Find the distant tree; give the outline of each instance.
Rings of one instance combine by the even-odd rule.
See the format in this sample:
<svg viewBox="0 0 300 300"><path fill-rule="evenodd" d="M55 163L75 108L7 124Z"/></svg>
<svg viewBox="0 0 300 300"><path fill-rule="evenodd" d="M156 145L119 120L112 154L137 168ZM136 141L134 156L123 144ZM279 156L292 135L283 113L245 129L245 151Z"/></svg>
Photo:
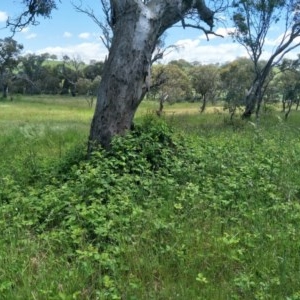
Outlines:
<svg viewBox="0 0 300 300"><path fill-rule="evenodd" d="M123 134L132 127L133 118L138 107L148 90L146 80L149 74L153 52L159 39L167 29L180 21L184 28L190 27L202 30L207 34L211 34L214 23L214 16L218 5L224 1L209 2L214 5L214 9L209 9L204 0L183 0L177 1L155 0L101 0L107 23L113 35L109 49L109 55L105 64L98 94L98 99L91 127L89 139L89 153L95 146L100 144L105 147L109 147L112 137L117 134ZM14 20L8 21L15 29L29 24L36 23L36 18L40 15L49 17L52 9L57 7L55 1L23 0L25 6L24 13ZM209 27L203 27L205 22Z"/></svg>
<svg viewBox="0 0 300 300"><path fill-rule="evenodd" d="M44 80L42 80L41 85L42 83L41 88L44 94L59 94L61 90L61 87L62 77L60 73L56 64L51 64L46 63L44 66L45 73L44 74Z"/></svg>
<svg viewBox="0 0 300 300"><path fill-rule="evenodd" d="M97 92L101 79L100 75L93 80L86 78L79 78L76 85L78 95L84 96L87 102L89 107L92 107L94 103L94 101L97 95Z"/></svg>
<svg viewBox="0 0 300 300"><path fill-rule="evenodd" d="M255 76L251 84L245 97L245 110L243 114L243 118L249 118L255 111L258 116L263 96L263 87L266 79L273 66L277 64L283 57L287 53L296 47L300 45L300 43L297 39L300 35L300 16L299 11L300 5L298 0L260 0L256 1L250 0L236 0L232 2L234 11L232 19L235 25L235 30L232 34L234 40L244 46L248 53L253 63ZM264 51L266 39L271 27L277 24L281 28L278 32L279 38L276 48L267 60L264 66L260 66L259 62Z"/></svg>
<svg viewBox="0 0 300 300"><path fill-rule="evenodd" d="M226 64L220 67L220 75L221 85L223 89L223 97L225 101L224 109L229 111L231 118L232 119L236 112L241 106L245 104L244 100L247 89L253 80L254 76L255 76L252 63L249 59L243 58L239 58L232 62Z"/></svg>
<svg viewBox="0 0 300 300"><path fill-rule="evenodd" d="M208 65L198 65L191 68L189 72L191 79L192 85L196 93L196 99L199 94L202 101L202 104L200 108L200 112L203 113L206 107L208 100L213 102L216 98L219 92L220 79L219 78L219 68L217 65Z"/></svg>
<svg viewBox="0 0 300 300"><path fill-rule="evenodd" d="M98 76L102 76L103 69L104 65L104 62L100 61L96 61L98 62L92 62L84 67L83 72L83 76L88 79L93 80Z"/></svg>
<svg viewBox="0 0 300 300"><path fill-rule="evenodd" d="M13 71L17 66L19 62L18 59L22 49L23 49L23 45L17 43L13 38L9 37L2 39L0 39L0 84L3 98L7 98L8 94L8 90L9 84L11 80L13 77Z"/></svg>
<svg viewBox="0 0 300 300"><path fill-rule="evenodd" d="M268 76L265 85L264 83L263 96L263 102L262 100L263 106L263 112L267 113L270 111L268 106L279 102L280 100L280 89L278 81L278 72L276 68L272 68Z"/></svg>
<svg viewBox="0 0 300 300"><path fill-rule="evenodd" d="M285 115L285 119L287 119L291 111L293 104L296 104L296 109L297 111L300 103L300 57L298 54L298 58L294 60L288 59L283 60L279 67L280 72L277 77L278 77L278 85L279 91L282 96L282 111Z"/></svg>
<svg viewBox="0 0 300 300"><path fill-rule="evenodd" d="M172 103L186 101L192 97L192 87L187 73L181 69L178 65L171 63L167 65L154 65L152 72L152 83L154 86L154 88L150 88L151 93L159 100L160 106L158 115L162 113L163 107L164 102Z"/></svg>
<svg viewBox="0 0 300 300"><path fill-rule="evenodd" d="M57 59L57 55L53 54L52 53L49 57L50 60L56 61Z"/></svg>
<svg viewBox="0 0 300 300"><path fill-rule="evenodd" d="M168 63L171 65L175 65L177 66L183 70L187 71L188 70L192 68L194 66L191 63L183 59L178 59L180 60L173 60Z"/></svg>
<svg viewBox="0 0 300 300"><path fill-rule="evenodd" d="M77 89L76 84L77 86L77 82L82 76L83 71L84 67L84 64L79 57L70 58L69 56L65 55L63 57L63 61L57 67L61 77L62 77L62 87L61 94L67 94L71 93L72 96L76 96Z"/></svg>
<svg viewBox="0 0 300 300"><path fill-rule="evenodd" d="M43 64L49 58L49 54L45 53L40 55L32 54L28 54L24 56L20 57L20 63L19 67L18 78L24 81L24 87L26 90L26 92L31 94L43 92L43 84L45 81L47 71Z"/></svg>

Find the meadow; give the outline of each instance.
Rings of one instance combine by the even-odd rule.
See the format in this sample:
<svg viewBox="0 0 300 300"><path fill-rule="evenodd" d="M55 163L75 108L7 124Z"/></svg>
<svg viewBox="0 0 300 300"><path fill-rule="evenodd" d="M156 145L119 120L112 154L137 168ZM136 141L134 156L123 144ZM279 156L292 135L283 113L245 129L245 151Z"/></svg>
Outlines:
<svg viewBox="0 0 300 300"><path fill-rule="evenodd" d="M166 107L166 112L161 119L156 116L157 103L149 101L143 102L136 116L134 131L114 139L111 151L97 150L89 161L85 157L86 145L93 111L84 98L37 96L21 96L12 101L0 101L0 299L26 299L181 299L275 299L300 300L300 112L293 112L286 122L280 112L274 109L262 115L259 121L243 121L239 118L232 120L220 108L210 107L207 113L199 114L199 103L181 103Z"/></svg>

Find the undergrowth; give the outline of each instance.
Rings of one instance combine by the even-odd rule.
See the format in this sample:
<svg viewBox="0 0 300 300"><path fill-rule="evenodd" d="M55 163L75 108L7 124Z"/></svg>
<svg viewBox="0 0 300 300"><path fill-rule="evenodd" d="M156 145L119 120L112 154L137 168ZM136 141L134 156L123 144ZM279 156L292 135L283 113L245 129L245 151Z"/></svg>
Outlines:
<svg viewBox="0 0 300 300"><path fill-rule="evenodd" d="M90 160L84 160L84 150L80 148L66 155L66 159L54 165L45 166L42 173L25 185L9 175L0 178L0 229L2 233L0 248L0 291L3 299L280 299L293 300L300 299L300 260L299 256L300 238L297 233L300 223L300 159L300 146L297 129L292 131L284 124L278 125L277 134L270 134L258 127L233 133L199 137L196 133L183 135L163 121L147 116L135 129L124 137L116 137L109 152L102 149L94 152Z"/></svg>

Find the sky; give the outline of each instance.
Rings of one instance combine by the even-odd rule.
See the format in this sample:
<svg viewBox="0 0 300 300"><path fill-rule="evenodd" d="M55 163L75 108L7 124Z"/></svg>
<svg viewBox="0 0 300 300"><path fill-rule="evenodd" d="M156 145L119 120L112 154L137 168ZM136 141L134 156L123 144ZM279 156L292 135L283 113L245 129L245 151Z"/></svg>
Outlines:
<svg viewBox="0 0 300 300"><path fill-rule="evenodd" d="M88 63L92 60L103 61L107 55L107 51L100 38L102 33L99 27L86 15L75 11L71 0L63 0L58 5L58 9L54 10L50 19L39 18L39 26L30 26L15 34L14 39L24 46L23 54L30 53L40 54L44 53L55 54L60 58L64 55L74 58L82 60ZM234 43L227 33L230 28L224 28L223 23L221 27L215 27L216 33L223 35L223 38L211 35L208 41L205 35L201 31L193 29L184 29L178 26L170 29L166 32L165 45L177 45L177 50L170 51L164 56L163 63L166 63L172 60L183 59L190 62L198 61L203 64L216 63L225 63L233 60L239 57L247 57L247 52L240 44ZM7 17L13 17L18 15L21 11L20 0L1 0L0 5L0 39L10 36L11 32L5 28ZM267 46L263 58L268 57L274 47L276 40L280 34L279 28L273 27L267 42ZM94 9L97 16L101 17L102 8L99 0L84 0L84 6ZM287 56L290 58L296 58L298 52L297 50ZM80 0L73 0L74 3L79 4Z"/></svg>

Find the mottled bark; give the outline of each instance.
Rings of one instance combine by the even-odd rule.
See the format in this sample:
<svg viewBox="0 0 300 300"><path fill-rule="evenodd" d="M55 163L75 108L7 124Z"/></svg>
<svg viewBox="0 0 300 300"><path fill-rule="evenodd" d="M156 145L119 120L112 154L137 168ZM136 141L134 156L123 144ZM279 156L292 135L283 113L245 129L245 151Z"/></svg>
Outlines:
<svg viewBox="0 0 300 300"><path fill-rule="evenodd" d="M151 23L156 21L151 19L149 10L142 12L142 8L135 4L124 8L125 10L121 17L117 19L114 25L114 35L108 59L105 63L102 80L100 85L95 113L92 122L89 141L89 150L92 150L94 145L100 144L104 147L108 148L112 137L117 134L123 134L131 127L133 118L137 108L141 101L143 96L145 87L144 85L148 70L155 41L158 34L158 26L151 26Z"/></svg>
<svg viewBox="0 0 300 300"><path fill-rule="evenodd" d="M242 116L243 118L247 119L251 117L251 116L254 112L256 108L256 106L259 101L259 99L261 96L260 90L261 90L260 82L258 79L258 81L254 83L249 92L246 96L245 99L245 110Z"/></svg>
<svg viewBox="0 0 300 300"><path fill-rule="evenodd" d="M256 117L258 117L260 110L261 105L263 98L263 87L270 72L271 71L273 62L276 56L273 55L269 60L260 73L259 72L253 82L251 87L245 98L245 110L242 116L242 118L246 119L250 118L253 113L256 112Z"/></svg>
<svg viewBox="0 0 300 300"><path fill-rule="evenodd" d="M114 135L121 135L131 128L135 113L147 90L146 80L151 62L151 57L159 38L167 28L180 21L183 16L197 3L197 9L201 12L201 4L203 9L203 14L202 19L211 19L214 13L204 6L204 1L176 1L156 0L148 1L146 5L141 1L131 0L123 1L111 0L113 37L109 55L104 67L102 80L99 89L97 103L94 116L92 122L89 140L89 153L99 144L106 148L109 147L111 140Z"/></svg>

